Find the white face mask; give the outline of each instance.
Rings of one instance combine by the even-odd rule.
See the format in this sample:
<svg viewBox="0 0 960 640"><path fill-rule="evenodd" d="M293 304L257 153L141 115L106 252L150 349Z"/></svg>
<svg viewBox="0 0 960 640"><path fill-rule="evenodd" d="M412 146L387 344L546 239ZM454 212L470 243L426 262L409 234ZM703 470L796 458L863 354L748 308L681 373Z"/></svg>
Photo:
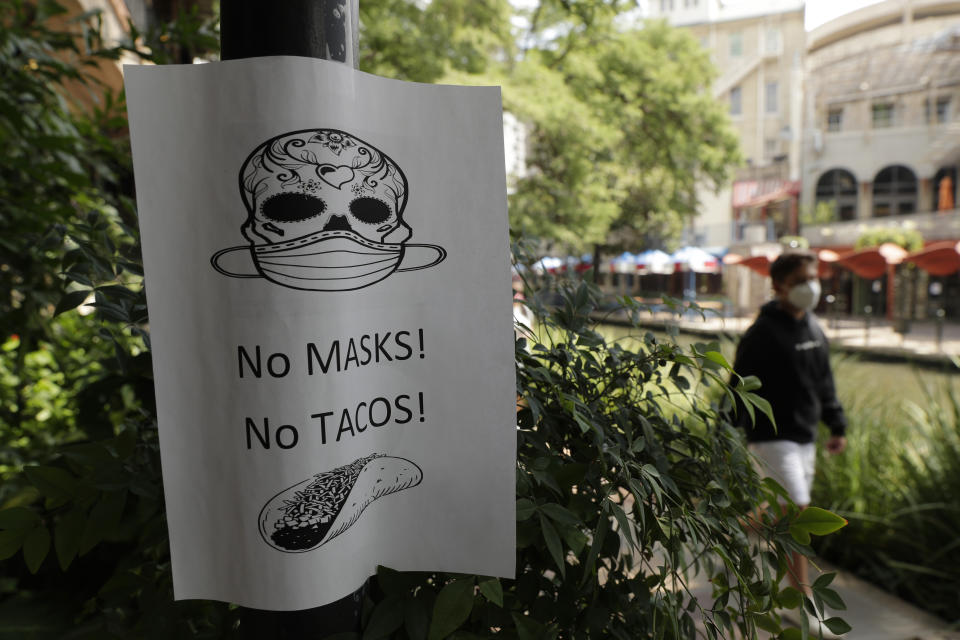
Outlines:
<svg viewBox="0 0 960 640"><path fill-rule="evenodd" d="M800 283L792 287L787 294L787 299L791 305L798 309L805 311L809 311L816 307L820 297L821 291L819 280L811 280L806 282Z"/></svg>

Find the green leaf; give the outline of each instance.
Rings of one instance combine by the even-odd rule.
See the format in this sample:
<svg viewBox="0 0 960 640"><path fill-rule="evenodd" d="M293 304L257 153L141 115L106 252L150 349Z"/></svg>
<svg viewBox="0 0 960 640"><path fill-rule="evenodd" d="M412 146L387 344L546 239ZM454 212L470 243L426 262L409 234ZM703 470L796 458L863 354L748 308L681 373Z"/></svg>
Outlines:
<svg viewBox="0 0 960 640"><path fill-rule="evenodd" d="M561 528L560 532L561 536L568 547L572 550L575 555L579 555L588 541L588 536L577 528L572 526Z"/></svg>
<svg viewBox="0 0 960 640"><path fill-rule="evenodd" d="M720 352L714 351L708 351L703 354L705 358L719 365L728 371L732 371L732 367L724 356Z"/></svg>
<svg viewBox="0 0 960 640"><path fill-rule="evenodd" d="M121 517L126 497L126 491L102 493L100 499L91 511L86 521L79 545L78 553L82 556L104 539L108 534L116 529Z"/></svg>
<svg viewBox="0 0 960 640"><path fill-rule="evenodd" d="M806 545L810 543L810 535L825 535L834 532L847 525L847 521L843 518L826 510L816 507L808 507L799 514L789 527L790 534L798 543Z"/></svg>
<svg viewBox="0 0 960 640"><path fill-rule="evenodd" d="M90 294L90 290L79 290L65 293L59 301L56 307L54 315L58 315L66 311L74 309L78 306L83 303Z"/></svg>
<svg viewBox="0 0 960 640"><path fill-rule="evenodd" d="M409 598L404 601L404 627L410 640L426 640L430 623L429 610L422 597Z"/></svg>
<svg viewBox="0 0 960 640"><path fill-rule="evenodd" d="M777 596L778 601L782 607L789 609L797 609L801 606L803 597L799 590L793 587L785 587Z"/></svg>
<svg viewBox="0 0 960 640"><path fill-rule="evenodd" d="M480 591L489 602L495 604L499 607L503 607L503 588L498 578L491 578L479 582L478 584Z"/></svg>
<svg viewBox="0 0 960 640"><path fill-rule="evenodd" d="M561 524L576 525L581 521L575 515L565 508L558 504L554 503L547 503L540 506L540 511L546 514L553 520Z"/></svg>
<svg viewBox="0 0 960 640"><path fill-rule="evenodd" d="M13 556L22 546L24 540L29 530L27 529L14 529L16 530L0 531L0 561L5 560Z"/></svg>
<svg viewBox="0 0 960 640"><path fill-rule="evenodd" d="M363 632L363 640L375 640L389 636L403 624L404 619L403 598L399 596L388 596L375 607L371 615L369 622Z"/></svg>
<svg viewBox="0 0 960 640"><path fill-rule="evenodd" d="M782 633L777 637L781 640L804 640L804 637L800 629L795 628L791 627L791 628L784 629Z"/></svg>
<svg viewBox="0 0 960 640"><path fill-rule="evenodd" d="M474 593L474 578L462 578L446 585L439 593L434 608L430 628L428 635L429 640L441 640L447 637L467 620L473 607Z"/></svg>
<svg viewBox="0 0 960 640"><path fill-rule="evenodd" d="M49 551L51 543L51 537L49 532L45 526L39 526L30 532L24 540L23 547L23 556L29 571L34 574L38 571Z"/></svg>
<svg viewBox="0 0 960 640"><path fill-rule="evenodd" d="M420 576L416 574L401 572L382 566L378 566L377 571L377 581L379 586L386 595L407 595L415 586L421 582Z"/></svg>
<svg viewBox="0 0 960 640"><path fill-rule="evenodd" d="M536 512L536 505L530 500L526 498L517 499L516 506L516 515L517 521L524 521L531 517Z"/></svg>
<svg viewBox="0 0 960 640"><path fill-rule="evenodd" d="M24 507L14 507L6 509L0 510L0 529L11 530L28 530L34 527L39 521L39 516L33 511Z"/></svg>
<svg viewBox="0 0 960 640"><path fill-rule="evenodd" d="M814 592L823 602L827 606L834 610L843 611L847 609L846 605L839 593L833 589L825 588L820 588L814 587Z"/></svg>
<svg viewBox="0 0 960 640"><path fill-rule="evenodd" d="M832 583L836 576L836 572L827 572L829 573L824 573L817 577L813 584L812 583L812 588L815 589L827 587Z"/></svg>
<svg viewBox="0 0 960 640"><path fill-rule="evenodd" d="M57 522L54 534L54 546L61 569L65 572L78 552L82 533L85 523L85 514L81 511L74 509Z"/></svg>
<svg viewBox="0 0 960 640"><path fill-rule="evenodd" d="M776 623L771 615L767 614L762 614L760 615L756 615L754 619L758 627L763 630L772 633L778 633L782 626Z"/></svg>
<svg viewBox="0 0 960 640"><path fill-rule="evenodd" d="M542 640L546 636L545 632L544 625L528 616L513 612L512 616L515 623L519 640Z"/></svg>
<svg viewBox="0 0 960 640"><path fill-rule="evenodd" d="M565 564L562 544L558 532L551 522L541 513L540 518L541 528L544 540L549 551L562 576L565 576L566 565Z"/></svg>
<svg viewBox="0 0 960 640"><path fill-rule="evenodd" d="M852 627L844 620L838 617L832 617L823 621L823 624L833 633L839 635L845 634L852 630Z"/></svg>
<svg viewBox="0 0 960 640"><path fill-rule="evenodd" d="M51 506L59 506L74 496L76 492L77 480L74 476L64 469L48 466L29 466L24 468L24 473L33 485L50 500Z"/></svg>

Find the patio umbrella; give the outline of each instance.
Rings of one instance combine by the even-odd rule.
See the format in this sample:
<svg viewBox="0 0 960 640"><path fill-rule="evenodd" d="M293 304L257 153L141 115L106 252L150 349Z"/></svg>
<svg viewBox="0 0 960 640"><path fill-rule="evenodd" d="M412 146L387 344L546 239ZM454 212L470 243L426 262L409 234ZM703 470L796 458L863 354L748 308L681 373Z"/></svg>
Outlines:
<svg viewBox="0 0 960 640"><path fill-rule="evenodd" d="M670 255L660 250L649 250L642 253L637 256L637 271L643 274L672 274L676 268L673 260Z"/></svg>
<svg viewBox="0 0 960 640"><path fill-rule="evenodd" d="M720 269L720 262L716 257L709 253L698 247L684 247L675 252L671 257L676 267L681 270L699 273L718 273Z"/></svg>
<svg viewBox="0 0 960 640"><path fill-rule="evenodd" d="M952 242L941 242L932 244L920 251L910 254L904 258L904 262L910 262L933 275L938 276L945 276L960 271L960 245Z"/></svg>
<svg viewBox="0 0 960 640"><path fill-rule="evenodd" d="M906 251L897 245L890 243L884 243L883 245L849 253L838 257L836 264L851 270L860 277L871 280L879 278L887 272L888 266L900 264L907 255Z"/></svg>
<svg viewBox="0 0 960 640"><path fill-rule="evenodd" d="M637 266L637 256L629 252L625 251L613 259L611 263L612 271L619 273L635 273Z"/></svg>

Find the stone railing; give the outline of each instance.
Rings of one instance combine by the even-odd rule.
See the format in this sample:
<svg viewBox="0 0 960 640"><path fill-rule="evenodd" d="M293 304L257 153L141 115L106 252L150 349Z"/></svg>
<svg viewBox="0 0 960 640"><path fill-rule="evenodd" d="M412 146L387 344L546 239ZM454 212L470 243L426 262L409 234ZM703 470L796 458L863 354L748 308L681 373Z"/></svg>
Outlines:
<svg viewBox="0 0 960 640"><path fill-rule="evenodd" d="M811 247L823 247L852 246L863 232L883 228L913 230L920 232L926 242L942 240L960 240L960 208L947 211L921 213L864 219L818 225L803 225L802 234L809 242Z"/></svg>

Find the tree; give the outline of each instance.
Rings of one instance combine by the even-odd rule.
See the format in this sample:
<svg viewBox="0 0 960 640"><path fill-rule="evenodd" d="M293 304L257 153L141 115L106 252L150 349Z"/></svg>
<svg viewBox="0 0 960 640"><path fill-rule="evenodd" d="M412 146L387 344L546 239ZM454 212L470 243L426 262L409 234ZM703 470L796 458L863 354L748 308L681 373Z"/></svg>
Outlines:
<svg viewBox="0 0 960 640"><path fill-rule="evenodd" d="M529 132L528 174L518 180L510 197L511 223L516 232L531 234L578 251L594 244L661 244L677 238L685 220L697 213L697 186L723 186L740 160L738 144L723 107L712 98L709 88L715 72L707 54L692 37L661 22L650 22L638 27L622 27L617 15L632 3L591 1L566 3L543 0L529 12L512 16L528 24L514 43L509 36L509 7L504 1L493 0L465 5L461 0L436 0L424 8L402 0L364 0L361 67L377 73L407 79L502 85L504 106L526 124Z"/></svg>
<svg viewBox="0 0 960 640"><path fill-rule="evenodd" d="M696 212L696 188L702 181L722 186L739 157L738 147L723 110L707 91L714 72L708 58L691 37L662 23L648 23L641 29L621 31L610 25L593 27L598 36L558 56L551 51L539 54L540 66L551 74L532 90L522 90L525 81L544 76L542 70L524 69L513 92L505 93L506 104L534 121L532 175L521 181L511 204L517 206L513 219L519 226L582 248L587 243L623 242L637 246L646 235L660 241L676 237L684 220ZM544 86L554 88L553 99L537 105Z"/></svg>

